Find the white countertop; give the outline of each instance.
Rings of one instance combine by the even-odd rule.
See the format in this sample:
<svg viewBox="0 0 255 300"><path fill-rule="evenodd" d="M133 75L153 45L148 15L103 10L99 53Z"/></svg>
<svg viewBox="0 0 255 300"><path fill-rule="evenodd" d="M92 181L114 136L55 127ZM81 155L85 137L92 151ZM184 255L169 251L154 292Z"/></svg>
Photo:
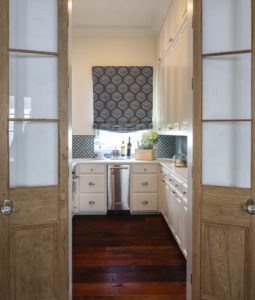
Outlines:
<svg viewBox="0 0 255 300"><path fill-rule="evenodd" d="M131 159L94 159L84 158L80 158L78 159L73 159L73 167L78 163L93 163L93 164L97 163L102 164L102 163L107 164L145 164L143 163L150 164L160 164L167 169L174 172L181 177L186 181L187 181L188 176L188 172L187 167L175 167L173 163L172 159L165 158L150 161L146 161Z"/></svg>

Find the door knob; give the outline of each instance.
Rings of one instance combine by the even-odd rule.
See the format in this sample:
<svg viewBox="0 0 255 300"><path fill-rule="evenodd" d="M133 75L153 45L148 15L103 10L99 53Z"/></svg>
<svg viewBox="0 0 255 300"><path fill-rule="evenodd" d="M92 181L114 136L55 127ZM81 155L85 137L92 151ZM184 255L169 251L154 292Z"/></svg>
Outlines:
<svg viewBox="0 0 255 300"><path fill-rule="evenodd" d="M255 214L255 201L254 199L251 199L247 200L247 201L244 207L245 211L246 211L250 214Z"/></svg>
<svg viewBox="0 0 255 300"><path fill-rule="evenodd" d="M6 215L10 215L12 213L13 209L13 205L11 200L5 199L1 207L1 210L2 214Z"/></svg>

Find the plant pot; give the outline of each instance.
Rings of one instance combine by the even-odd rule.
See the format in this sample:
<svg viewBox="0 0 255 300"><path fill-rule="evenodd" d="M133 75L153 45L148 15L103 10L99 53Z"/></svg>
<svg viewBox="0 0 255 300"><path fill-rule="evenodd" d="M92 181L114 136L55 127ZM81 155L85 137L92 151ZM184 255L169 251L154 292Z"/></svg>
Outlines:
<svg viewBox="0 0 255 300"><path fill-rule="evenodd" d="M156 156L155 153L155 149L135 149L135 159L138 160L150 161L155 160Z"/></svg>

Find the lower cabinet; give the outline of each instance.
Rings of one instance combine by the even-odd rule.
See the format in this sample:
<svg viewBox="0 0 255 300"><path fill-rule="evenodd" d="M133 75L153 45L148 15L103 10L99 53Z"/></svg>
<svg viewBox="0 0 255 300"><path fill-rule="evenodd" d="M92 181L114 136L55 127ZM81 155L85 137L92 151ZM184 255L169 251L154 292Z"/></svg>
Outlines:
<svg viewBox="0 0 255 300"><path fill-rule="evenodd" d="M103 193L80 193L80 211L87 212L105 212L106 210L106 205L105 194Z"/></svg>
<svg viewBox="0 0 255 300"><path fill-rule="evenodd" d="M141 211L139 212L145 211L143 212L152 211L157 211L157 194L155 193L135 193L133 194L132 203L132 207L133 211Z"/></svg>
<svg viewBox="0 0 255 300"><path fill-rule="evenodd" d="M77 197L79 200L79 209L78 213L83 214L106 214L107 208L107 204L106 181L107 183L106 174L106 164L93 164L79 163L76 168L76 174L79 179L77 183Z"/></svg>
<svg viewBox="0 0 255 300"><path fill-rule="evenodd" d="M161 212L165 219L169 227L185 257L187 257L187 202L187 187L185 182L178 178L170 171L163 170L161 169L161 174L165 174L163 176L161 191ZM167 209L164 212L164 207Z"/></svg>
<svg viewBox="0 0 255 300"><path fill-rule="evenodd" d="M135 164L132 166L131 177L131 213L139 213L158 212L158 205L157 201L158 195L158 164Z"/></svg>

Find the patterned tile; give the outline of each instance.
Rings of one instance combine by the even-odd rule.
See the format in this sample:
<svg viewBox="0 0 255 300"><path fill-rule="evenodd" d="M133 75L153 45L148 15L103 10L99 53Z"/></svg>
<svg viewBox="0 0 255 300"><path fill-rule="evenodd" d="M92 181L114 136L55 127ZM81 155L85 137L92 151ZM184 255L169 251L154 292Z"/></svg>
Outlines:
<svg viewBox="0 0 255 300"><path fill-rule="evenodd" d="M156 158L172 158L174 154L178 153L182 153L187 154L187 137L181 137L169 136L159 135L159 140L157 145ZM95 158L94 147L94 140L95 136L91 135L73 135L73 158Z"/></svg>
<svg viewBox="0 0 255 300"><path fill-rule="evenodd" d="M72 157L75 158L93 158L95 157L94 148L94 136L92 135L73 135L72 140L73 146L73 150Z"/></svg>
<svg viewBox="0 0 255 300"><path fill-rule="evenodd" d="M159 135L159 140L157 146L156 158L172 158L175 153L176 153L176 145L175 136L171 136Z"/></svg>

